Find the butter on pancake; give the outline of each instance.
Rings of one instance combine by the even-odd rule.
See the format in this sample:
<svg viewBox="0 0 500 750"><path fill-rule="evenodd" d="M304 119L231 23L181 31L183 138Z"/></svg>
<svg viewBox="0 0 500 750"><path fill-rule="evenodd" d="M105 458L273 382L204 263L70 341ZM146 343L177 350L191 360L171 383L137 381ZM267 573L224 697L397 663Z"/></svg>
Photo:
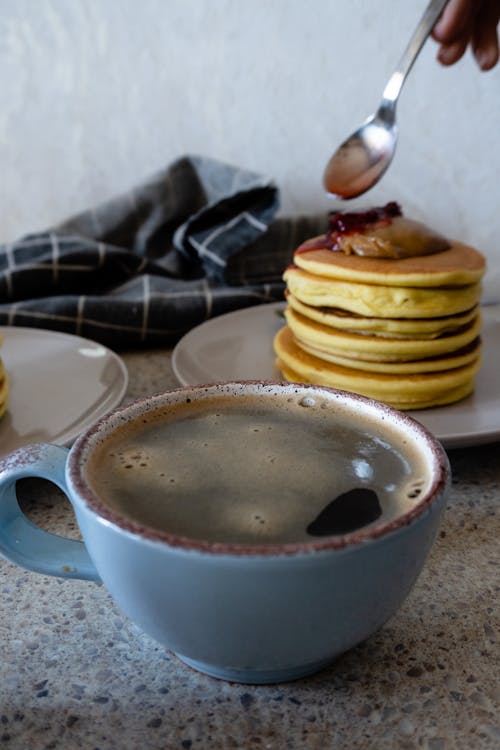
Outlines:
<svg viewBox="0 0 500 750"><path fill-rule="evenodd" d="M294 254L294 264L284 272L288 305L285 314L287 325L276 337L274 345L279 367L286 379L322 384L354 391L384 401L402 409L415 409L452 403L472 393L481 358L481 320L478 312L485 261L481 253L469 246L449 240L420 223L404 218L396 203L362 213L339 213L330 218L330 232L303 243Z"/></svg>
<svg viewBox="0 0 500 750"><path fill-rule="evenodd" d="M450 245L447 239L420 222L415 221L402 216L396 204L389 204L393 210L388 212L388 206L384 209L375 209L374 220L371 224L369 233L359 230L359 223L351 219L359 214L337 214L331 223L333 230L331 234L332 248L339 249L343 254L348 255L352 254L371 257L392 258L418 257L438 253L448 249ZM350 222L345 219L351 215ZM389 215L384 216L384 212Z"/></svg>

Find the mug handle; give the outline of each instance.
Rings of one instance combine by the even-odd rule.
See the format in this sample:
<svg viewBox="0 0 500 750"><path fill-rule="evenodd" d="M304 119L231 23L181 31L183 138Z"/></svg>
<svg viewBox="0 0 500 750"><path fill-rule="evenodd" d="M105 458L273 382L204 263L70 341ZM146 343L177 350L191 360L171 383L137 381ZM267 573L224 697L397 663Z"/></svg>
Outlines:
<svg viewBox="0 0 500 750"><path fill-rule="evenodd" d="M20 508L16 493L16 480L27 477L38 477L50 480L60 488L71 501L65 477L65 468L68 449L54 445L41 443L18 449L0 460L0 555L22 567L39 573L66 578L75 578L100 582L100 578L83 542L70 539L44 531L29 520Z"/></svg>

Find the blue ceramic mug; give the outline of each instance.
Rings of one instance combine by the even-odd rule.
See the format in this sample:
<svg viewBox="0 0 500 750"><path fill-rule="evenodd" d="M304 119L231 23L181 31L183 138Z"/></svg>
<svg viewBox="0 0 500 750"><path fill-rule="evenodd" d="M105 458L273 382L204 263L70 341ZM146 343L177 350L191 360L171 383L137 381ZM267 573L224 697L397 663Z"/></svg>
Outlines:
<svg viewBox="0 0 500 750"><path fill-rule="evenodd" d="M438 441L416 421L380 403L342 391L298 384L241 382L181 388L118 408L77 439L71 450L43 443L20 448L0 461L0 553L9 560L31 570L55 576L102 581L122 610L143 630L198 670L231 681L262 683L294 679L317 671L377 630L399 608L419 574L433 542L451 481L447 456ZM89 462L99 446L124 426L132 426L157 409L170 409L183 404L185 409L204 399L216 399L220 412L236 399L246 400L264 396L277 411L294 399L313 407L321 401L321 408L336 409L363 422L384 425L390 440L411 447L409 462L419 463L420 485L408 510L393 519L373 523L359 530L298 543L241 545L190 539L173 533L162 534L109 510L87 476ZM23 477L44 477L59 486L71 501L84 542L79 542L52 535L32 524L23 514L16 498L16 482Z"/></svg>

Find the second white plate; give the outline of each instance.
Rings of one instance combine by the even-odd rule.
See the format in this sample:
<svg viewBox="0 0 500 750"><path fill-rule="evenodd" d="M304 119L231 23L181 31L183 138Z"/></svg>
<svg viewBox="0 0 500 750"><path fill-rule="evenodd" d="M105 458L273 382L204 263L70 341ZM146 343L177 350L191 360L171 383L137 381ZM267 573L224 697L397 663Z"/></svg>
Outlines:
<svg viewBox="0 0 500 750"><path fill-rule="evenodd" d="M128 374L124 363L116 354L98 343L73 335L41 329L18 327L2 327L0 331L3 338L0 354L10 382L8 409L0 421L0 456L25 444L43 441L64 445L71 443L77 435L122 401L128 382Z"/></svg>
<svg viewBox="0 0 500 750"><path fill-rule="evenodd" d="M182 385L191 385L228 380L280 380L281 376L275 367L272 343L274 335L284 323L280 313L284 308L284 303L274 303L248 308L210 319L185 335L174 349L172 363L175 375ZM426 426L447 448L460 447L500 440L500 383L498 377L498 361L494 354L500 350L500 322L489 316L486 308L483 330L484 361L476 382L476 388L474 394L460 402L448 406L411 412L412 416Z"/></svg>

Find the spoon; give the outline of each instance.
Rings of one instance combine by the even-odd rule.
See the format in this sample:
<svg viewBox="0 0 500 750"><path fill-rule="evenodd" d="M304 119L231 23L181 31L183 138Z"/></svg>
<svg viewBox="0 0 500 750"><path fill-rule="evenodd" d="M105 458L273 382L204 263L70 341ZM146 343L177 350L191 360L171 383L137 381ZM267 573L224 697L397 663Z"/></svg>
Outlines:
<svg viewBox="0 0 500 750"><path fill-rule="evenodd" d="M345 199L357 197L373 186L382 176L391 162L395 151L398 135L396 120L396 104L406 78L422 47L448 0L431 0L420 21L399 63L384 89L381 103L377 111L366 120L339 148L331 157L324 174L323 181L327 191L338 198Z"/></svg>

